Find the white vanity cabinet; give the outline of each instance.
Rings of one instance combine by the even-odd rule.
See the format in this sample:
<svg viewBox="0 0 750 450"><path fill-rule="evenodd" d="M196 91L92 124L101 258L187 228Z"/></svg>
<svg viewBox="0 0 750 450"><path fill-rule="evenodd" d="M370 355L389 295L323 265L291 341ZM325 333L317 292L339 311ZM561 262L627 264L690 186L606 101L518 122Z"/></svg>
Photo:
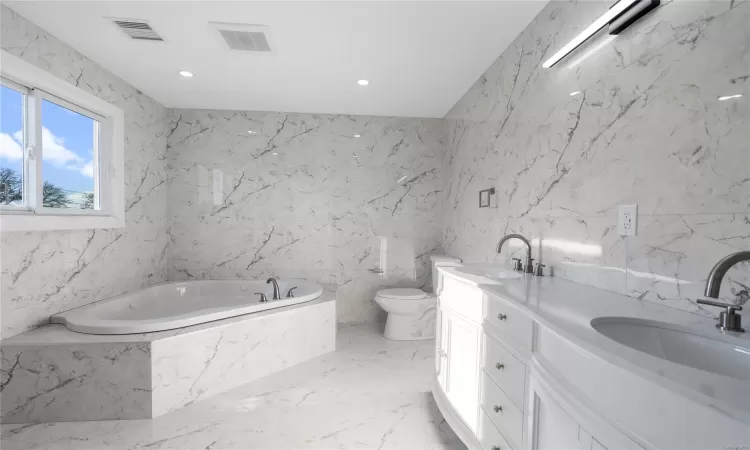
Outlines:
<svg viewBox="0 0 750 450"><path fill-rule="evenodd" d="M524 435L527 367L520 354L528 352L533 324L514 307L488 299L481 289L450 278L445 278L440 282L438 321L436 344L436 370L438 385L442 391L436 397L443 397L450 406L448 411L442 411L449 423L469 447L475 446L487 450L523 450ZM471 434L470 442L466 442L461 431ZM494 317L498 325L488 325L489 317ZM517 346L521 351L510 349Z"/></svg>
<svg viewBox="0 0 750 450"><path fill-rule="evenodd" d="M477 406L479 394L479 383L480 327L454 313L442 311L442 321L443 325L441 339L444 343L445 364L440 379L440 384L447 398L460 418L472 432L476 433L478 424L478 411Z"/></svg>
<svg viewBox="0 0 750 450"><path fill-rule="evenodd" d="M479 412L478 408L480 388L481 354L481 290L457 281L448 279L442 280L439 298L438 321L436 340L436 355L439 359L436 363L437 380L442 394L450 405L450 422L458 420L467 433L477 436L479 421ZM454 431L457 424L453 423ZM478 296L479 300L473 302Z"/></svg>
<svg viewBox="0 0 750 450"><path fill-rule="evenodd" d="M573 450L642 449L574 400L566 397L564 392L533 358L538 325L518 304L487 293L480 288L455 278L441 275L438 304L438 320L436 346L436 381L435 398L446 420L470 449L495 450Z"/></svg>
<svg viewBox="0 0 750 450"><path fill-rule="evenodd" d="M595 413L583 406L575 399L567 395L555 385L555 381L544 371L535 367L529 381L529 407L528 450L643 450L643 448L622 434Z"/></svg>

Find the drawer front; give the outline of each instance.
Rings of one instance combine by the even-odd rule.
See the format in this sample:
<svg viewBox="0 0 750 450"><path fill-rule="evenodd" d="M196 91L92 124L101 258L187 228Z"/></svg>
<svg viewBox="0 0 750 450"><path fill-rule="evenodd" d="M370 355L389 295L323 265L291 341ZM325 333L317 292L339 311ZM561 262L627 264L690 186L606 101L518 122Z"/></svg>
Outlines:
<svg viewBox="0 0 750 450"><path fill-rule="evenodd" d="M508 396L498 387L492 379L484 374L482 382L482 408L496 427L506 438L510 442L514 445L519 447L522 443L523 429L523 415L522 410L515 406Z"/></svg>
<svg viewBox="0 0 750 450"><path fill-rule="evenodd" d="M488 335L484 334L484 357L483 366L484 370L500 387L520 410L524 410L526 370L526 365L515 357L500 343Z"/></svg>
<svg viewBox="0 0 750 450"><path fill-rule="evenodd" d="M478 288L445 276L441 275L442 279L442 287L440 291L439 300L441 307L445 306L465 317L477 323L481 323L482 316L484 293Z"/></svg>
<svg viewBox="0 0 750 450"><path fill-rule="evenodd" d="M514 448L506 441L502 435L493 424L491 420L485 412L481 412L480 417L479 433L478 437L483 450L507 450Z"/></svg>
<svg viewBox="0 0 750 450"><path fill-rule="evenodd" d="M486 313L485 322L490 324L498 329L501 333L515 344L519 345L527 350L531 350L531 345L533 329L533 323L532 319L524 314L518 309L512 306L505 301L492 296L487 296L486 303Z"/></svg>

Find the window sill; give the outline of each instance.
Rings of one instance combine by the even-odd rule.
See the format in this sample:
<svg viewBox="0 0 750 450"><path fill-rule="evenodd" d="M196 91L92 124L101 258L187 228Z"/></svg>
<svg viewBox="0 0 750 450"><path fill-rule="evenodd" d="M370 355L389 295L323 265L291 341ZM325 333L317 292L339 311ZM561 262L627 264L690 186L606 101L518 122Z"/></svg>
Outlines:
<svg viewBox="0 0 750 450"><path fill-rule="evenodd" d="M85 215L77 214L73 215L35 214L2 214L0 217L0 232L17 231L41 231L64 230L96 229L113 228L122 228L125 226L124 219L111 216L97 215Z"/></svg>

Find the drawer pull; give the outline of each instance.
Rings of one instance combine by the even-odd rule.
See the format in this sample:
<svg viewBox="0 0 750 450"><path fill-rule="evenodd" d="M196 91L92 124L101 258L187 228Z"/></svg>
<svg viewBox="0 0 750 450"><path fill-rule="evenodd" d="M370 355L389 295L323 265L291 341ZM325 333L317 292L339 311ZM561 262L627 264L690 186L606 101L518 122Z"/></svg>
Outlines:
<svg viewBox="0 0 750 450"><path fill-rule="evenodd" d="M497 446L498 445L493 445L491 448L491 450L501 450L501 447Z"/></svg>
<svg viewBox="0 0 750 450"><path fill-rule="evenodd" d="M507 315L500 313L499 313L497 317L498 317L499 320L505 320L507 319Z"/></svg>
<svg viewBox="0 0 750 450"><path fill-rule="evenodd" d="M499 370L504 370L505 367L504 364L500 363L496 363L495 366L496 369Z"/></svg>
<svg viewBox="0 0 750 450"><path fill-rule="evenodd" d="M504 410L503 409L501 406L495 405L493 408L494 412L498 413Z"/></svg>

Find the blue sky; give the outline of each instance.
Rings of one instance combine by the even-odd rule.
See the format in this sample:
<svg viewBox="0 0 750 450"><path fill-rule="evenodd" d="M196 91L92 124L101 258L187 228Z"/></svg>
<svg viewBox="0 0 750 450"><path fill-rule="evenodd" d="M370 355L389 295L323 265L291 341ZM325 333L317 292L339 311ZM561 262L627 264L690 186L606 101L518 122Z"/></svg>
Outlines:
<svg viewBox="0 0 750 450"><path fill-rule="evenodd" d="M43 179L70 191L85 192L93 192L94 185L92 159L93 161L94 120L47 101L43 101L42 112L43 140ZM0 166L20 170L22 142L21 132L22 126L22 96L17 92L2 85L0 93Z"/></svg>

